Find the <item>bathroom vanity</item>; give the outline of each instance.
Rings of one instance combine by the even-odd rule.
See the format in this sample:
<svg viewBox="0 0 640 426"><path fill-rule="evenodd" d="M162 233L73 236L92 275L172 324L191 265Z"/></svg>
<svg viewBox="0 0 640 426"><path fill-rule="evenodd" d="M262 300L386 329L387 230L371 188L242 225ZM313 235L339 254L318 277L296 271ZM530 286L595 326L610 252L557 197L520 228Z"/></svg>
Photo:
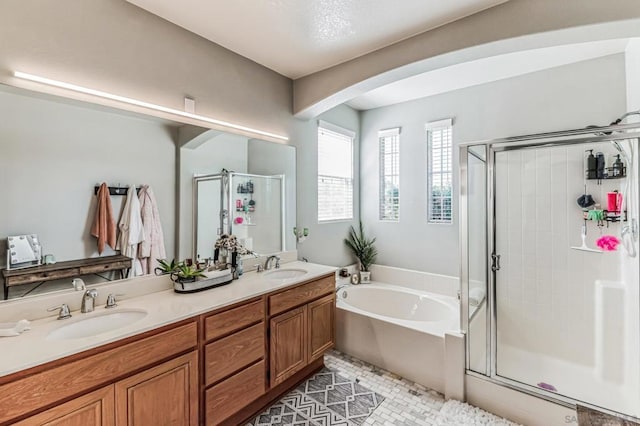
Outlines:
<svg viewBox="0 0 640 426"><path fill-rule="evenodd" d="M162 291L120 302L116 310L146 309L147 316L134 324L97 336L63 341L49 340L48 336L65 322L49 318L32 322L32 330L18 337L0 340L0 352L16 351L3 369L11 372L0 377L0 424L37 425L155 425L165 424L188 425L238 425L250 418L323 366L323 353L334 345L335 281L333 268L308 264L306 272L297 278L275 278L268 273L250 273L231 286L191 295L178 295L170 291ZM82 321L81 314L74 314L74 321ZM20 364L33 366L21 369Z"/></svg>

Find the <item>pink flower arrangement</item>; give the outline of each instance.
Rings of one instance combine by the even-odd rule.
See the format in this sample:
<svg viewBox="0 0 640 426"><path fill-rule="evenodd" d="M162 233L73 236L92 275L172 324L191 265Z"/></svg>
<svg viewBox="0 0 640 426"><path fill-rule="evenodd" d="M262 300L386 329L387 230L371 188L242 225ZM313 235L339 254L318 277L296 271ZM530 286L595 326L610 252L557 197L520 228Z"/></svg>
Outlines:
<svg viewBox="0 0 640 426"><path fill-rule="evenodd" d="M604 235L596 240L596 245L604 251L615 251L620 241L617 237L610 235Z"/></svg>

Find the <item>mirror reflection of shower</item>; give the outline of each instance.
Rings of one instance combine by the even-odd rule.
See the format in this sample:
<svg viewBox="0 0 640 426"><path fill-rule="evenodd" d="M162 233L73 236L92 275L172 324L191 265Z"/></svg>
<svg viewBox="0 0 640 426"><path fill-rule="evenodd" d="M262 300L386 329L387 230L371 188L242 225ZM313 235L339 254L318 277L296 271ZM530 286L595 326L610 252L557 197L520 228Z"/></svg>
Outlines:
<svg viewBox="0 0 640 426"><path fill-rule="evenodd" d="M223 169L219 174L195 175L193 179L194 191L194 217L193 258L202 260L213 258L214 243L221 234L234 234L243 246L257 254L267 254L276 253L286 250L284 233L285 227L285 175L270 176L233 172Z"/></svg>

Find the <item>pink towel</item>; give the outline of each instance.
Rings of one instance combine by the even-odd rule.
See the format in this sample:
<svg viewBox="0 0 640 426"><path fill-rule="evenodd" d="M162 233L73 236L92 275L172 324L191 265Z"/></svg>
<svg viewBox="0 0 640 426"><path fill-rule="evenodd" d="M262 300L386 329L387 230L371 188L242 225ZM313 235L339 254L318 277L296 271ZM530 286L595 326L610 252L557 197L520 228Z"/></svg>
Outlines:
<svg viewBox="0 0 640 426"><path fill-rule="evenodd" d="M109 189L106 183L102 183L97 194L97 205L95 218L91 230L91 235L97 238L98 253L102 254L107 243L111 248L115 248L116 242L116 232L111 203Z"/></svg>

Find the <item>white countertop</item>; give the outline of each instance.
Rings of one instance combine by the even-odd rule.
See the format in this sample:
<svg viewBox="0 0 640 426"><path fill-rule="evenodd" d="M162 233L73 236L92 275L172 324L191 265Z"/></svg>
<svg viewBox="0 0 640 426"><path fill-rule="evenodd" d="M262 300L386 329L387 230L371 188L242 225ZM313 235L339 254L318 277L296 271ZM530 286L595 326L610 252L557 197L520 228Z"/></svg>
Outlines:
<svg viewBox="0 0 640 426"><path fill-rule="evenodd" d="M96 347L173 323L284 288L334 272L336 268L328 266L296 261L282 265L281 270L292 269L303 269L307 271L305 275L295 278L282 280L270 279L266 273L249 272L229 285L192 294L179 294L170 289L119 301L116 308L105 310L104 305L96 305L94 312L85 314L76 311L72 312L73 318L66 320L57 320L55 315L50 317L33 321L30 329L19 336L0 338L0 377L39 365ZM67 324L118 310L143 310L148 313L145 317L129 325L91 337L63 340L48 340L47 336L52 331ZM48 307L46 298L41 300L43 307ZM168 280L168 277L158 277L157 280ZM135 279L128 284L135 286Z"/></svg>

